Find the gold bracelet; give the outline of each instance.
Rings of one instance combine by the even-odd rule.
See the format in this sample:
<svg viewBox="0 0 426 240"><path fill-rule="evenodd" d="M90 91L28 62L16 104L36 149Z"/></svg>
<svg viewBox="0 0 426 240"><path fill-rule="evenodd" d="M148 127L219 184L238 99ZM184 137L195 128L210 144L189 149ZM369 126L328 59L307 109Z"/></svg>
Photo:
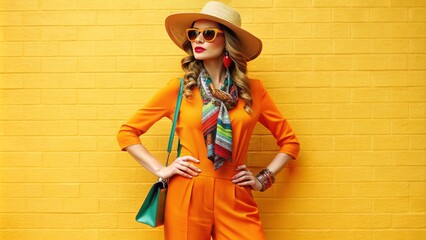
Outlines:
<svg viewBox="0 0 426 240"><path fill-rule="evenodd" d="M275 182L275 178L272 172L267 168L266 168L262 170L256 175L256 177L259 181L261 183L262 187L260 191L262 192L266 190L271 187L274 182Z"/></svg>

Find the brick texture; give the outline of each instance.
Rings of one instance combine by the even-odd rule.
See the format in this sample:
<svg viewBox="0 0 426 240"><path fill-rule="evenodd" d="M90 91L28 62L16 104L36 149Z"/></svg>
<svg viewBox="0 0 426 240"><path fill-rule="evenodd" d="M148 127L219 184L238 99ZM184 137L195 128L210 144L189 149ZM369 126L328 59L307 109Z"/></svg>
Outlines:
<svg viewBox="0 0 426 240"><path fill-rule="evenodd" d="M244 27L262 39L265 49L260 57L249 64L249 75L262 80L281 110L288 118L301 142L301 156L277 176L277 183L267 192L254 194L258 202L268 240L288 239L339 240L425 239L426 235L426 156L425 152L426 134L426 0L230 0L225 2L241 11ZM0 5L0 239L82 239L98 240L117 239L163 239L161 229L152 229L134 221L134 216L155 177L138 165L128 154L119 151L115 136L119 126L171 78L181 75L179 63L183 53L169 40L163 25L164 17L173 12L198 11L206 1L62 0L1 0ZM266 165L275 154L274 140L262 126L257 126L247 160L254 172ZM170 123L162 120L141 138L156 157L163 160Z"/></svg>

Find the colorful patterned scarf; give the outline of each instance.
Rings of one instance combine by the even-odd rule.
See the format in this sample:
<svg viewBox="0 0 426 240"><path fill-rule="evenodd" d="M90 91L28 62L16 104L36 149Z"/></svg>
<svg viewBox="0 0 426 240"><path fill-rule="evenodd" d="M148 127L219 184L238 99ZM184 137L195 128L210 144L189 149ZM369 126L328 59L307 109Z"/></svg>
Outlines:
<svg viewBox="0 0 426 240"><path fill-rule="evenodd" d="M216 89L214 86L210 77L205 69L203 69L198 78L198 84L203 102L202 117L202 121L203 133L208 153L208 158L213 161L215 170L222 166L225 160L230 161L232 160L232 129L228 111L234 108L238 100L238 96L237 89L230 77L229 71L227 69L224 85L221 89Z"/></svg>

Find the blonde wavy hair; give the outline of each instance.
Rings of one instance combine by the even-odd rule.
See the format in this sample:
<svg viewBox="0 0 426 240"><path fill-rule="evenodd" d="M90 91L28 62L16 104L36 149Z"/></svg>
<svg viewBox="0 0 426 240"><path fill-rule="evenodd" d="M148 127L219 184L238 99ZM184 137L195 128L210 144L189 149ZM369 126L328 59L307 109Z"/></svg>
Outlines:
<svg viewBox="0 0 426 240"><path fill-rule="evenodd" d="M244 109L247 113L251 114L252 99L250 87L247 75L247 59L242 52L239 51L239 41L237 36L230 30L226 27L222 25L222 30L224 31L225 41L225 47L228 51L233 63L229 68L230 74L233 81L238 90L238 95L245 103ZM193 54L191 44L188 40L184 44L183 48L188 55L181 60L181 66L185 73L184 78L185 85L184 86L184 96L189 99L193 97L192 89L196 86L198 77L203 67L203 62L200 60L196 60Z"/></svg>

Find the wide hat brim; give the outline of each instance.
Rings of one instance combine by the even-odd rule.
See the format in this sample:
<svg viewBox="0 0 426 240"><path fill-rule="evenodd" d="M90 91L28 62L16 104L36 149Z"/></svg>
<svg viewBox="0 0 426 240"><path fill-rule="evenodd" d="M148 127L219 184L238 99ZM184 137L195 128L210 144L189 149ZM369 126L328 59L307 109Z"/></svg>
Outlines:
<svg viewBox="0 0 426 240"><path fill-rule="evenodd" d="M227 20L210 15L202 13L176 13L178 14L173 14L167 17L165 21L165 26L168 34L173 41L179 48L183 49L184 44L187 40L186 35L186 29L192 27L193 22L201 19L214 21L225 26L231 30L235 33L239 40L240 48L239 50L247 57L247 61L253 60L261 53L262 49L262 44L261 40L247 31L238 26L231 23Z"/></svg>

